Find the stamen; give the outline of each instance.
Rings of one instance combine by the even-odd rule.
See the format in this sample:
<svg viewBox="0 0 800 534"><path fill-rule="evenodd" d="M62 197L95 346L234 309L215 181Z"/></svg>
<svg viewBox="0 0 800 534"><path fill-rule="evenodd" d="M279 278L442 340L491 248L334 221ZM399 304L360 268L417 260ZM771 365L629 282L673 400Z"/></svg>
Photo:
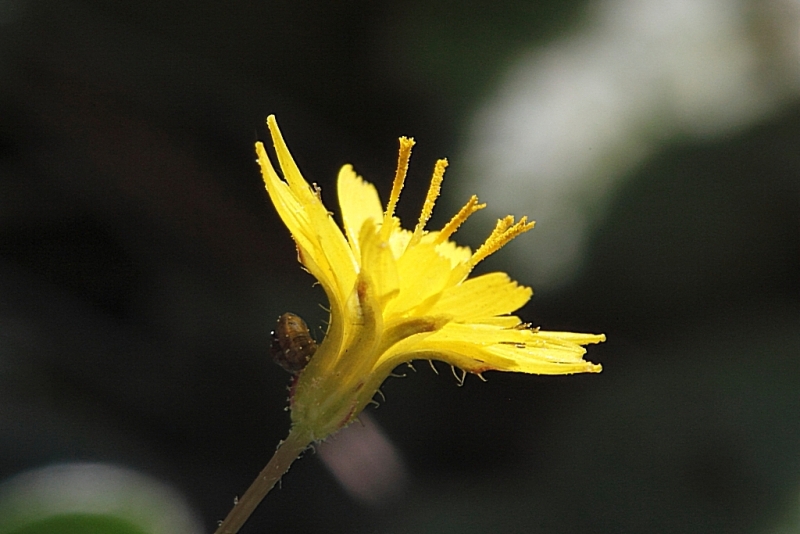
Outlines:
<svg viewBox="0 0 800 534"><path fill-rule="evenodd" d="M515 225L513 216L509 216L497 221L496 227L487 239L472 256L469 262L470 267L474 267L478 263L504 246L516 237L525 232L533 228L534 222L527 223L527 217L523 216Z"/></svg>
<svg viewBox="0 0 800 534"><path fill-rule="evenodd" d="M486 204L478 204L478 197L474 194L466 204L444 227L437 236L435 241L436 245L445 241L474 213L486 207Z"/></svg>
<svg viewBox="0 0 800 534"><path fill-rule="evenodd" d="M388 239L391 229L391 222L404 182L407 172L412 148L415 143L413 138L400 137L399 141L400 145L397 166L392 188L385 213L381 231L381 238L384 240Z"/></svg>
<svg viewBox="0 0 800 534"><path fill-rule="evenodd" d="M512 215L508 215L502 219L498 220L495 227L492 232L492 233L488 239L492 239L506 232L510 227L514 225L514 218Z"/></svg>
<svg viewBox="0 0 800 534"><path fill-rule="evenodd" d="M430 218L436 201L440 193L444 173L448 163L447 159L441 159L436 162L432 178L423 206L419 219L414 231L414 237L412 237L412 241L418 240L422 233L426 224Z"/></svg>

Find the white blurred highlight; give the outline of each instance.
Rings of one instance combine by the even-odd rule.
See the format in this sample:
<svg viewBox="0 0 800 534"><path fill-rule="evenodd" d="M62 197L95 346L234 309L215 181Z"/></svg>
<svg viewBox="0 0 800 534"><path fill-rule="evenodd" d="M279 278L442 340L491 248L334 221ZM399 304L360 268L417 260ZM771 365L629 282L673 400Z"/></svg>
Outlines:
<svg viewBox="0 0 800 534"><path fill-rule="evenodd" d="M396 448L371 417L363 411L359 416L359 420L339 432L317 446L317 452L327 467L342 486L354 499L369 505L380 505L397 495L405 488L407 481L407 471Z"/></svg>
<svg viewBox="0 0 800 534"><path fill-rule="evenodd" d="M531 237L517 240L509 246L520 261L533 270L532 279L537 287L551 287L569 282L580 267L586 235L598 219L614 181L657 151L664 142L677 137L710 138L739 130L769 115L800 92L800 0L739 1L733 0L606 0L594 3L585 25L575 34L527 54L516 62L493 96L475 116L465 156L469 177L461 183L462 196L477 191L491 215L500 218L508 213L525 214L538 223Z"/></svg>
<svg viewBox="0 0 800 534"><path fill-rule="evenodd" d="M91 463L71 463L54 465L20 474L4 482L0 487L0 531L13 530L52 517L71 514L106 515L126 520L149 534L197 534L204 532L197 518L183 498L176 490L152 478L130 470L110 465Z"/></svg>

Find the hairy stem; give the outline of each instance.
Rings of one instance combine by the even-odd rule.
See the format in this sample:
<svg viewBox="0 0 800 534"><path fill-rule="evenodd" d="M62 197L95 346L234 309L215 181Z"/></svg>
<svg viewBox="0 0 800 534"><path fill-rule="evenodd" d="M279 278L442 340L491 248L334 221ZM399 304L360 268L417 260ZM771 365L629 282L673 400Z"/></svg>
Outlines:
<svg viewBox="0 0 800 534"><path fill-rule="evenodd" d="M236 534L268 493L288 470L293 462L308 446L312 441L307 433L299 431L294 426L285 441L281 442L273 456L265 467L228 514L214 534Z"/></svg>

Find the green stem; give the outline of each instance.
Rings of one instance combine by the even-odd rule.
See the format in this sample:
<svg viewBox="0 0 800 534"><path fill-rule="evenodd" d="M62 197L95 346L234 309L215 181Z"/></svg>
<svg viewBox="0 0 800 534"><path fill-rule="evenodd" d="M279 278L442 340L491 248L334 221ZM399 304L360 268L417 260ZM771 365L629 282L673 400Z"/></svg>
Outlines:
<svg viewBox="0 0 800 534"><path fill-rule="evenodd" d="M286 440L280 443L272 458L244 494L235 504L233 508L215 532L215 534L236 534L267 494L287 471L295 459L308 447L312 440L308 434L293 427Z"/></svg>

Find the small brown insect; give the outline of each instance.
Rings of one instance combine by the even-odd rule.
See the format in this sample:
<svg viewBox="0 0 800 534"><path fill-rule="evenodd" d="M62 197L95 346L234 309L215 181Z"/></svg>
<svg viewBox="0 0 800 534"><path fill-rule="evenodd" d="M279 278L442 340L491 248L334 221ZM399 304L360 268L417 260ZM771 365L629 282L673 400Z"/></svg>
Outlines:
<svg viewBox="0 0 800 534"><path fill-rule="evenodd" d="M272 333L271 354L274 361L290 373L297 374L304 369L315 352L317 348L316 342L311 336L305 322L298 315L288 312L279 317L276 328Z"/></svg>

